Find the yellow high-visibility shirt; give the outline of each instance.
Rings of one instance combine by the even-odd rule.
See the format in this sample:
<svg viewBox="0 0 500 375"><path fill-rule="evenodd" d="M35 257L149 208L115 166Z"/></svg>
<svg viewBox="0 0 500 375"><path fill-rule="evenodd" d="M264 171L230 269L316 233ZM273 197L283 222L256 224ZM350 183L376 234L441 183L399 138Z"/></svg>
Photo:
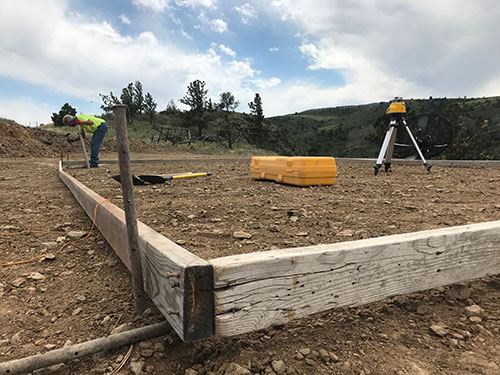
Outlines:
<svg viewBox="0 0 500 375"><path fill-rule="evenodd" d="M89 120L93 122L93 125L80 125L84 130L89 132L90 133L94 133L100 125L106 121L103 119L92 116L85 115L81 114L76 116L78 120L83 121L87 121Z"/></svg>

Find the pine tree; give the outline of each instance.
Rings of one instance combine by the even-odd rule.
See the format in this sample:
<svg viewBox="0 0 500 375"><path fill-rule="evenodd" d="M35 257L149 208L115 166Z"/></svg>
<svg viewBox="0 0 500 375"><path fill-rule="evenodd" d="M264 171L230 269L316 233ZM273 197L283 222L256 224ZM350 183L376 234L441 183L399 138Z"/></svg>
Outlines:
<svg viewBox="0 0 500 375"><path fill-rule="evenodd" d="M205 87L205 81L195 80L189 84L186 95L180 99L180 102L190 107L190 111L186 114L185 118L186 122L185 122L188 127L194 126L198 127L199 135L201 138L203 130L207 125L204 116L206 109L207 101L206 99L208 91Z"/></svg>
<svg viewBox="0 0 500 375"><path fill-rule="evenodd" d="M223 110L229 112L230 110L233 111L239 106L240 102L235 99L234 95L230 92L224 92L220 94L220 100L219 107Z"/></svg>
<svg viewBox="0 0 500 375"><path fill-rule="evenodd" d="M109 113L112 111L112 107L117 104L121 104L120 100L119 100L111 91L109 95L99 94L101 98L103 104L101 105L101 109L107 113Z"/></svg>
<svg viewBox="0 0 500 375"><path fill-rule="evenodd" d="M61 108L59 112L57 113L53 113L51 117L53 123L55 127L60 127L65 125L62 122L62 118L67 114L71 114L69 115L75 116L77 112L76 109L67 103L65 103Z"/></svg>
<svg viewBox="0 0 500 375"><path fill-rule="evenodd" d="M142 84L138 81L136 81L134 85L134 94L133 99L135 111L139 114L144 112L145 110L144 105L145 107L145 99L143 95L143 89Z"/></svg>
<svg viewBox="0 0 500 375"><path fill-rule="evenodd" d="M260 95L256 92L253 102L248 103L252 117L252 125L250 129L250 137L253 142L258 146L263 146L264 142L266 138L265 131L263 124L264 120L264 117L262 105L262 101Z"/></svg>
<svg viewBox="0 0 500 375"><path fill-rule="evenodd" d="M145 97L144 106L144 112L148 115L150 123L151 125L153 122L154 116L156 112L157 104L154 100L152 96L149 92L147 92Z"/></svg>

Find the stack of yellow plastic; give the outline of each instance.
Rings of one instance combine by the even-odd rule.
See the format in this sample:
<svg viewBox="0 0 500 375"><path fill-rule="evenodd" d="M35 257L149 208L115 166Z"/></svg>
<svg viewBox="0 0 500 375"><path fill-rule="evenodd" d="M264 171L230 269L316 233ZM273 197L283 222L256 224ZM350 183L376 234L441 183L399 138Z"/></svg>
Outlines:
<svg viewBox="0 0 500 375"><path fill-rule="evenodd" d="M281 183L299 186L326 185L331 185L335 183L337 171L334 157L286 157L264 156L253 156L251 162L250 167L252 178L270 180Z"/></svg>

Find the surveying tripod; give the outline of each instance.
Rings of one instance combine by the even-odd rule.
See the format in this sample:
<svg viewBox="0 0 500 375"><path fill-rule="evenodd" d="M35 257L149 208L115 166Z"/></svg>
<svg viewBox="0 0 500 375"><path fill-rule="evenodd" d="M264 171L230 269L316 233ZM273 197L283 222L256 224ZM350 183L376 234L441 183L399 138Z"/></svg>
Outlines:
<svg viewBox="0 0 500 375"><path fill-rule="evenodd" d="M404 126L428 173L430 173L431 166L428 165L408 125L404 116L406 112L405 104L401 98L395 98L386 110L386 114L390 115L390 122L378 157L374 169L374 175L377 175L381 167L384 160L385 171L387 172L391 171L391 161L398 127L402 125Z"/></svg>

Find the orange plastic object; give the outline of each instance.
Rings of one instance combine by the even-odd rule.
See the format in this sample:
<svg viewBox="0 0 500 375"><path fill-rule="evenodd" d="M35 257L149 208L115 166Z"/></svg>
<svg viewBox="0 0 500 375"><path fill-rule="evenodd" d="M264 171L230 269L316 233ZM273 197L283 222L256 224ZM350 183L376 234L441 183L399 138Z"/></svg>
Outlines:
<svg viewBox="0 0 500 375"><path fill-rule="evenodd" d="M270 180L281 183L299 186L326 185L331 185L335 183L337 171L334 157L286 157L264 156L253 156L251 162L250 167L252 178Z"/></svg>

